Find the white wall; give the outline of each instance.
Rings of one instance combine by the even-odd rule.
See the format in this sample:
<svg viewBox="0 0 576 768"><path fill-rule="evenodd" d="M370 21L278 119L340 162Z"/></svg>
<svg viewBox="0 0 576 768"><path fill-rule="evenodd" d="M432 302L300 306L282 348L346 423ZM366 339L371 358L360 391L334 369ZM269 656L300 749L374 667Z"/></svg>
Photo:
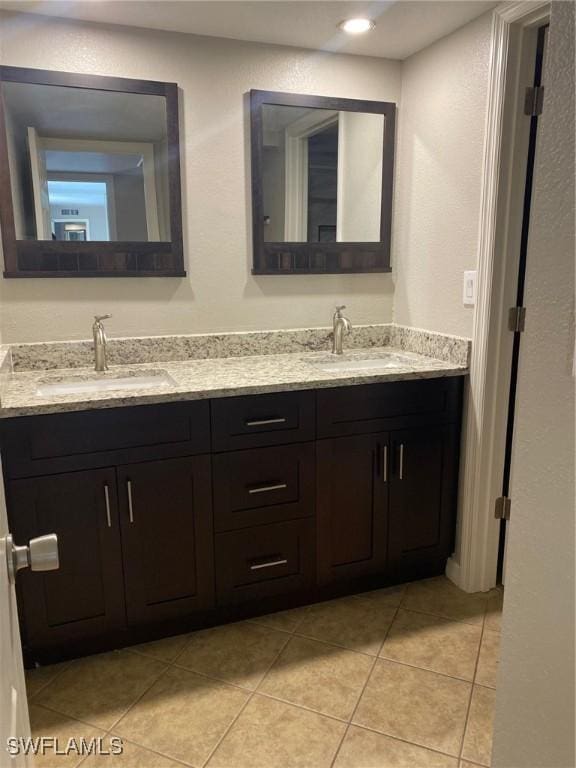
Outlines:
<svg viewBox="0 0 576 768"><path fill-rule="evenodd" d="M35 279L0 281L5 342L88 337L92 314L111 311L110 333L116 336L328 325L335 304L346 303L354 323L387 322L392 318L393 283L390 275L251 277L251 252L248 124L245 93L255 88L399 102L401 63L358 56L348 56L139 29L71 23L38 16L0 14L0 48L3 64L178 82L181 88L181 121L186 279Z"/></svg>
<svg viewBox="0 0 576 768"><path fill-rule="evenodd" d="M574 130L574 4L553 1L545 80L544 112L540 120L527 266L526 298L527 318L521 349L511 495L512 514L510 523L500 669L497 695L493 765L504 768L572 768L576 763L574 750L575 558L575 424L573 363L574 347L574 207L575 203Z"/></svg>
<svg viewBox="0 0 576 768"><path fill-rule="evenodd" d="M473 310L462 305L463 270L475 269L477 260L479 211L490 48L491 13L488 13L403 62L401 107L399 114L394 226L393 230L395 283L394 322L441 332L472 336Z"/></svg>

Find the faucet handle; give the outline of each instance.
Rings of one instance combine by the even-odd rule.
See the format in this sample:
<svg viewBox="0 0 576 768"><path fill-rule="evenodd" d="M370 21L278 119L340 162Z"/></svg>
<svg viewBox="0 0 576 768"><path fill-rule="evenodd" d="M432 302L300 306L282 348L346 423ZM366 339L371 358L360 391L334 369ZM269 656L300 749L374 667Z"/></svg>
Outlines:
<svg viewBox="0 0 576 768"><path fill-rule="evenodd" d="M346 309L346 305L337 305L336 308L336 315L339 316L342 310Z"/></svg>
<svg viewBox="0 0 576 768"><path fill-rule="evenodd" d="M102 315L95 315L94 318L96 323L98 323L104 320L112 318L112 314L106 314Z"/></svg>

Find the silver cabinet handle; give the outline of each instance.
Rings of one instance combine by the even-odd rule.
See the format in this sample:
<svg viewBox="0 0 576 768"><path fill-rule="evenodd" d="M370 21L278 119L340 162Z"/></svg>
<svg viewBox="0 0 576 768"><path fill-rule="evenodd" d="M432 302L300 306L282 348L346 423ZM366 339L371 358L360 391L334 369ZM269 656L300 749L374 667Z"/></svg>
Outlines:
<svg viewBox="0 0 576 768"><path fill-rule="evenodd" d="M253 571L285 565L288 563L288 559L279 559L277 560L269 561L267 562L250 566L250 570Z"/></svg>
<svg viewBox="0 0 576 768"><path fill-rule="evenodd" d="M264 485L252 488L248 490L248 494L254 494L270 492L278 490L286 489L288 487L286 483L280 483L274 484Z"/></svg>
<svg viewBox="0 0 576 768"><path fill-rule="evenodd" d="M388 447L385 443L382 450L382 472L383 482L386 483L388 482Z"/></svg>
<svg viewBox="0 0 576 768"><path fill-rule="evenodd" d="M284 423L288 420L284 417L279 417L277 418L273 418L257 420L250 420L245 422L247 426L251 427L268 425Z"/></svg>
<svg viewBox="0 0 576 768"><path fill-rule="evenodd" d="M112 526L111 517L109 490L108 484L104 484L104 491L106 511L107 525L109 528Z"/></svg>
<svg viewBox="0 0 576 768"><path fill-rule="evenodd" d="M402 480L404 479L404 445L402 442L399 447L399 479Z"/></svg>
<svg viewBox="0 0 576 768"><path fill-rule="evenodd" d="M128 502L129 520L131 524L134 523L133 505L132 492L132 485L130 480L127 480L127 490Z"/></svg>

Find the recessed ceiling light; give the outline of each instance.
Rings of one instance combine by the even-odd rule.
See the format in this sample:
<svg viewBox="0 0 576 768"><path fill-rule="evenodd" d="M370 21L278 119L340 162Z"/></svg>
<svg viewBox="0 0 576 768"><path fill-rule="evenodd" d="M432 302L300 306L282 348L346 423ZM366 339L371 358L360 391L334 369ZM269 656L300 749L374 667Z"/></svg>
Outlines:
<svg viewBox="0 0 576 768"><path fill-rule="evenodd" d="M352 18L343 21L338 25L340 29L349 34L361 34L370 31L375 27L375 23L371 19L363 18Z"/></svg>

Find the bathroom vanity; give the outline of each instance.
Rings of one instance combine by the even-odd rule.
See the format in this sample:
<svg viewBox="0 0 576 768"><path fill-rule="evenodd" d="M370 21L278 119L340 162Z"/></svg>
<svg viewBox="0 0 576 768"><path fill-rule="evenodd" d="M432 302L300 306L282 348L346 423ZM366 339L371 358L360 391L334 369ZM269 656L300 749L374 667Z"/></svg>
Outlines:
<svg viewBox="0 0 576 768"><path fill-rule="evenodd" d="M24 572L19 579L23 639L27 663L51 661L312 602L316 600L442 573L453 546L455 522L463 368L436 363L426 371L375 377L364 371L368 384L333 373L283 385L249 395L225 396L223 390L196 392L192 400L176 394L152 396L173 401L134 405L102 399L80 406L64 396L61 408L36 406L33 414L4 418L0 423L6 492L12 531L20 543L51 531L58 534L61 568L49 573ZM176 378L192 366L190 376L197 382L201 366L232 366L230 359L163 365ZM279 358L298 358L298 354L237 359L235 376L244 364L258 374L258 366L279 366ZM19 374L24 381L38 381L37 374Z"/></svg>

